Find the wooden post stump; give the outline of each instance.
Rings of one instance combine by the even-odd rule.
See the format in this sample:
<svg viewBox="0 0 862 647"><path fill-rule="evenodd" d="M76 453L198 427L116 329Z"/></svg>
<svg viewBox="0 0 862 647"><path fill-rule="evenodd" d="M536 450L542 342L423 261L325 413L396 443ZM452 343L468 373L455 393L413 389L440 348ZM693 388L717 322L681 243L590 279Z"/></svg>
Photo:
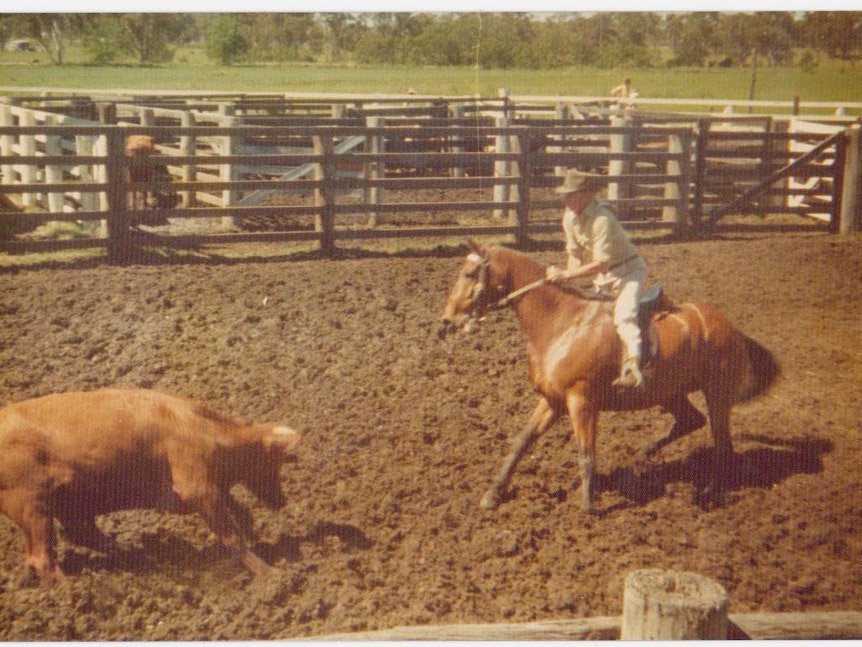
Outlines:
<svg viewBox="0 0 862 647"><path fill-rule="evenodd" d="M722 586L710 579L693 573L668 571L657 569L647 569L631 572L625 579L621 640L725 640L728 633L728 601L726 592Z"/></svg>

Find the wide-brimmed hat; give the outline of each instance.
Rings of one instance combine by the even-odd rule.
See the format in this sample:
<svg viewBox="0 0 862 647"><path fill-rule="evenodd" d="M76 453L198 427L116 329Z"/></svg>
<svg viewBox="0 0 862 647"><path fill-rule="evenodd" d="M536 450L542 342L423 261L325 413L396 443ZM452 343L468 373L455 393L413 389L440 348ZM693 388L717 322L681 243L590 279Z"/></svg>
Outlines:
<svg viewBox="0 0 862 647"><path fill-rule="evenodd" d="M601 189L605 186L604 176L596 174L588 173L583 172L577 169L569 169L566 174L565 179L563 184L555 189L555 193L563 195L580 191L596 191Z"/></svg>

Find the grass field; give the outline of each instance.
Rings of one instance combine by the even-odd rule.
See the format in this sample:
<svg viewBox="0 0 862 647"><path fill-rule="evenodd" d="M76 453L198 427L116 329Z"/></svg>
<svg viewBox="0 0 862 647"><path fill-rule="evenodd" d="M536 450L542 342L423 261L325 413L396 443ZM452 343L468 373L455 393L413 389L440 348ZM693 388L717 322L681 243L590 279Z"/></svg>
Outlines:
<svg viewBox="0 0 862 647"><path fill-rule="evenodd" d="M197 49L179 52L174 63L151 67L125 66L49 65L41 53L0 52L0 92L12 87L249 92L403 93L410 88L427 95L470 95L495 96L499 88L505 88L513 95L603 96L625 76L630 76L641 97L681 99L716 98L741 101L749 98L751 70L743 68L660 68L601 70L589 68L570 68L559 70L477 70L471 67L351 66L297 65L219 66L210 64ZM756 100L790 101L797 96L804 101L835 101L862 102L862 66L839 62L826 62L808 73L798 67L758 68L754 94Z"/></svg>

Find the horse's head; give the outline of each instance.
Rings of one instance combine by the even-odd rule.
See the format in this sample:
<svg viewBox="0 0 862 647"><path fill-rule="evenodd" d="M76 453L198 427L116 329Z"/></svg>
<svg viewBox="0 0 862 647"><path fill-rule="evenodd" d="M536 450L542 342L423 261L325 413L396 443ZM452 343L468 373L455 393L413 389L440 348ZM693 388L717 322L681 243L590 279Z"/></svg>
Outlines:
<svg viewBox="0 0 862 647"><path fill-rule="evenodd" d="M466 332L472 332L478 320L495 298L489 287L492 271L488 251L470 238L468 244L470 251L461 269L447 301L437 334L442 337L461 328Z"/></svg>

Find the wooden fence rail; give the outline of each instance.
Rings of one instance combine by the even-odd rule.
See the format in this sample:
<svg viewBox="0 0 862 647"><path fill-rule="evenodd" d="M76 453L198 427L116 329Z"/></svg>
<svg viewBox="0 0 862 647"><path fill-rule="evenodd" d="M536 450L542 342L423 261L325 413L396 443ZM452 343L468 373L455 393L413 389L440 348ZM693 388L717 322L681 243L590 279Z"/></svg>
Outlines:
<svg viewBox="0 0 862 647"><path fill-rule="evenodd" d="M774 172L806 155L790 145L817 139L806 133L770 131L770 120L700 119L692 123L626 115L608 121L560 119L525 120L508 118L504 101L498 117L444 119L439 106L418 117L417 110L388 122L391 107L362 123L337 117L331 123L269 120L266 125L245 125L232 108L209 111L112 103L100 110L102 119L121 121L121 125L106 125L25 108L0 105L0 194L16 194L24 207L43 206L40 213L0 213L0 235L10 223L36 224L54 220L103 222L100 235L87 240L39 242L0 237L0 249L18 250L106 245L113 260L120 262L132 244L129 230L163 218L220 218L224 226L240 230L248 220L281 222L260 233L247 231L191 236L146 235L148 240L170 244L252 241L317 241L324 253L331 253L336 240L416 236L512 235L517 245L525 245L530 234L558 230L559 202L552 192L565 168L576 167L608 173L609 195L628 227L680 229L699 226L705 212L747 196L766 195L756 206L757 212L807 212L808 204L788 206L788 195L830 205L830 223L837 222L846 181L844 137L838 137L792 168L794 178L816 178L816 187L790 187L786 176L772 179L768 190L752 191L752 184L769 180ZM125 138L138 133L153 136L159 153L142 164L169 170L172 182L130 183L127 160L123 154ZM150 214L129 205L128 193L147 189L181 194L181 208ZM463 225L453 213L482 214ZM416 199L416 191L436 194L437 200Z"/></svg>
<svg viewBox="0 0 862 647"><path fill-rule="evenodd" d="M526 640L534 641L551 640L619 640L622 618L617 616L603 616L583 619L538 621L526 623L472 624L400 627L384 630L347 633L302 638L301 640L346 641L411 641L416 640L503 641ZM862 612L852 611L834 612L767 613L732 613L728 615L730 626L728 639L777 640L803 640L828 639L851 640L862 638Z"/></svg>

